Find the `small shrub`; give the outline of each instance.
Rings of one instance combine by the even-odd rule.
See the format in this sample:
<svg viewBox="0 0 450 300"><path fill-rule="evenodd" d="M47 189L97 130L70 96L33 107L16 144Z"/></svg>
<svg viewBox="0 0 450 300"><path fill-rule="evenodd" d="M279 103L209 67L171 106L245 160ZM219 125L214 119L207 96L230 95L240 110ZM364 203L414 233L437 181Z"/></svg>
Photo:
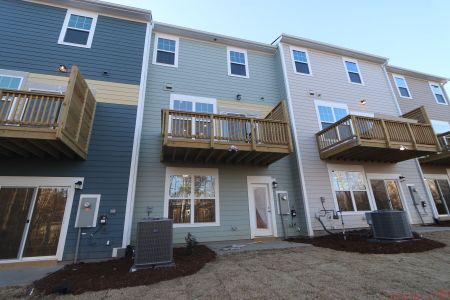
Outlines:
<svg viewBox="0 0 450 300"><path fill-rule="evenodd" d="M192 255L194 247L198 244L197 239L189 232L185 238L186 244L186 252L188 255Z"/></svg>

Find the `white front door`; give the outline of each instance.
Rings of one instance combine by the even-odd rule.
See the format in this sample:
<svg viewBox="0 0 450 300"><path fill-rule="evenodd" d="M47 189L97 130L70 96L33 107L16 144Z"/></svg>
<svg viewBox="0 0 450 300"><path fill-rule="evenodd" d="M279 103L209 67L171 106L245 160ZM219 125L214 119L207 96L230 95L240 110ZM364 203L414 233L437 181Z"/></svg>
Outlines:
<svg viewBox="0 0 450 300"><path fill-rule="evenodd" d="M250 215L251 235L252 237L263 236L270 236L274 235L273 228L273 213L272 211L274 208L272 204L273 203L269 186L269 183L250 183L250 181L248 185L249 191L249 201Z"/></svg>

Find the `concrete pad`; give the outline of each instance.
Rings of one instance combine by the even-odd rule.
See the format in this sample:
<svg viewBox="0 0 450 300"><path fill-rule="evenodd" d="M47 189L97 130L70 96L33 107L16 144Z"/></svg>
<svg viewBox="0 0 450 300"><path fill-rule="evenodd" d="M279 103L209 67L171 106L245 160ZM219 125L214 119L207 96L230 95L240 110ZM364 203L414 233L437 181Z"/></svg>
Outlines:
<svg viewBox="0 0 450 300"><path fill-rule="evenodd" d="M219 255L222 255L230 253L243 252L253 251L268 250L280 249L297 248L301 247L310 246L309 244L298 243L285 241L277 239L272 240L262 241L246 240L242 240L226 241L202 243L214 251Z"/></svg>
<svg viewBox="0 0 450 300"><path fill-rule="evenodd" d="M34 281L42 278L46 276L51 273L55 272L62 268L65 264L59 264L54 266L34 267L20 267L12 269L8 269L0 270L0 287L12 286L29 285Z"/></svg>
<svg viewBox="0 0 450 300"><path fill-rule="evenodd" d="M450 227L441 227L435 226L437 227L431 226L413 226L412 229L413 232L416 232L420 234L423 233L439 232L450 231Z"/></svg>

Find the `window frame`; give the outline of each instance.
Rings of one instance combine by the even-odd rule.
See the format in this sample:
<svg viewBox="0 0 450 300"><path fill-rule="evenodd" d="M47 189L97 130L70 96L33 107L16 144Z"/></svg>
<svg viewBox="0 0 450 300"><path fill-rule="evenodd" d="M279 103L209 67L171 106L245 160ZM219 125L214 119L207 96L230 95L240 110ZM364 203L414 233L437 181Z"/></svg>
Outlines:
<svg viewBox="0 0 450 300"><path fill-rule="evenodd" d="M179 50L179 37L171 35L163 34L159 33L155 33L154 39L152 64L171 67L178 68ZM161 38L175 41L175 52L171 52L164 50L158 50L158 42L159 38ZM175 57L174 58L174 64L168 64L157 62L157 52L160 51L171 53L174 53Z"/></svg>
<svg viewBox="0 0 450 300"><path fill-rule="evenodd" d="M429 82L429 86L434 98L435 98L436 103L440 105L448 105L448 101L446 95L442 86L442 85L436 82ZM439 102L434 91L432 86L438 86L441 92L441 94L444 99L444 103Z"/></svg>
<svg viewBox="0 0 450 300"><path fill-rule="evenodd" d="M439 132L439 133L435 130L434 125L437 124L435 125L441 124L439 125L445 124L449 126L450 128L450 122L446 121L439 120L433 119L430 120L430 121L433 129L436 134L440 134L442 133L449 132L450 130L443 132Z"/></svg>
<svg viewBox="0 0 450 300"><path fill-rule="evenodd" d="M248 54L246 49L230 47L227 47L227 60L228 76L244 78L249 78L249 67ZM246 74L245 76L231 73L231 64L230 53L231 51L236 52L243 53L245 58L245 64ZM238 64L240 63L235 63ZM239 64L242 65L244 64Z"/></svg>
<svg viewBox="0 0 450 300"><path fill-rule="evenodd" d="M195 223L194 219L195 217L195 194L193 190L190 197L191 203L191 223L174 223L172 227L176 228L211 227L220 226L220 212L219 189L219 173L217 168L195 168L173 167L166 167L164 199L164 211L163 216L168 219L169 213L169 194L170 176L177 175L188 175L192 176L192 186L194 186L194 176L214 176L215 180L214 189L215 187L215 222L203 223Z"/></svg>
<svg viewBox="0 0 450 300"><path fill-rule="evenodd" d="M337 199L336 195L336 191L334 190L333 179L332 175L333 171L356 172L360 172L362 175L366 189L367 197L369 203L370 209L369 211L360 211L356 210L357 209L355 200L353 194L353 190L349 190L351 193L351 198L354 209L355 210L351 211L342 211L341 213L344 215L361 215L367 213L365 212L373 211L375 206L372 199L371 192L368 182L369 182L367 177L363 166L359 165L347 165L327 164L329 178L334 202L335 210L340 212L340 208ZM358 191L360 190L355 190Z"/></svg>
<svg viewBox="0 0 450 300"><path fill-rule="evenodd" d="M361 70L359 66L359 62L355 59L350 58L346 57L342 57L342 60L348 81L349 83L359 85L365 85L364 80L362 75ZM352 82L349 74L350 72L347 68L346 62L350 62L355 64L358 71L359 76L361 80L361 83L353 82ZM356 72L351 72L354 73Z"/></svg>
<svg viewBox="0 0 450 300"><path fill-rule="evenodd" d="M397 90L399 97L409 99L413 99L411 92L406 79L404 76L397 74L392 74L393 79L394 83L397 88ZM405 85L409 95L409 97L403 96L401 93L400 88L397 83L396 78L402 79L405 83Z"/></svg>
<svg viewBox="0 0 450 300"><path fill-rule="evenodd" d="M22 87L24 80L24 76L12 75L0 72L0 77L18 78L20 78L19 86L18 86L17 90L20 90ZM12 88L7 88L10 89Z"/></svg>
<svg viewBox="0 0 450 300"><path fill-rule="evenodd" d="M311 66L311 62L309 56L308 50L306 48L292 47L291 45L290 49L291 59L294 73L299 74L305 76L313 76L313 74ZM297 71L295 63L296 61L294 58L294 51L297 51L304 52L306 56L308 68L309 68L309 74L303 73Z"/></svg>
<svg viewBox="0 0 450 300"><path fill-rule="evenodd" d="M322 123L318 107L321 106L327 106L333 108L337 108L344 109L347 111L347 115L350 114L347 104L338 102L334 102L321 100L316 100L314 101L316 114L318 123L319 123L319 130L323 130ZM334 123L338 121L340 120L336 120L336 115L335 117L334 109L332 109L333 116L335 119Z"/></svg>
<svg viewBox="0 0 450 300"><path fill-rule="evenodd" d="M82 10L72 9L67 9L66 15L59 35L58 44L65 45L73 46L83 48L91 48L96 27L98 17L98 13L91 12ZM77 15L92 18L91 29L90 27L88 39L86 45L79 44L66 42L64 40L67 31L70 18L71 15ZM82 31L82 29L76 29ZM88 30L83 30L86 31Z"/></svg>
<svg viewBox="0 0 450 300"><path fill-rule="evenodd" d="M169 107L172 111L174 108L174 102L175 100L192 102L192 108L193 108L192 112L196 112L195 109L195 104L199 102L202 103L212 104L213 106L213 114L217 114L217 99L215 98L210 98L193 96L189 95L177 94L170 94L170 102Z"/></svg>

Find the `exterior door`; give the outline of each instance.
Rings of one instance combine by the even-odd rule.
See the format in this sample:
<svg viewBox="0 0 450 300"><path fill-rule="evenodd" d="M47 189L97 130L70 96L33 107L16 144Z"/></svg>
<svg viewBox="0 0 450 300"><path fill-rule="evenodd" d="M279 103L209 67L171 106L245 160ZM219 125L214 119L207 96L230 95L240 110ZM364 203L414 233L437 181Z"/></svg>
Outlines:
<svg viewBox="0 0 450 300"><path fill-rule="evenodd" d="M377 209L380 210L404 210L400 195L399 189L398 185L397 180L391 179L371 179L370 182Z"/></svg>
<svg viewBox="0 0 450 300"><path fill-rule="evenodd" d="M450 216L450 187L449 183L447 179L435 179L427 178L426 182L427 182L429 188L437 211L439 216Z"/></svg>
<svg viewBox="0 0 450 300"><path fill-rule="evenodd" d="M270 193L268 184L251 183L249 184L250 206L250 221L252 233L252 236L272 236L273 234L272 209Z"/></svg>
<svg viewBox="0 0 450 300"><path fill-rule="evenodd" d="M68 196L69 187L24 187L0 186L0 260L9 259L17 259L39 257L55 257L57 253Z"/></svg>

